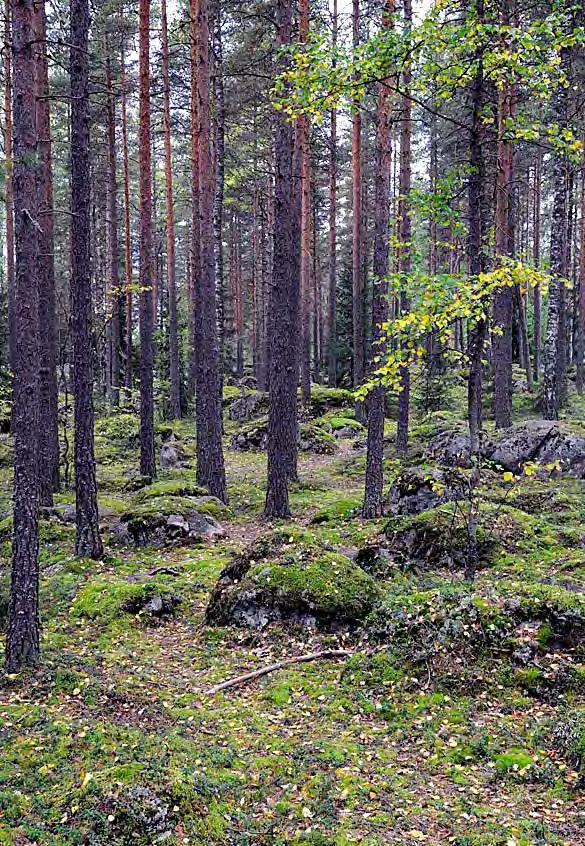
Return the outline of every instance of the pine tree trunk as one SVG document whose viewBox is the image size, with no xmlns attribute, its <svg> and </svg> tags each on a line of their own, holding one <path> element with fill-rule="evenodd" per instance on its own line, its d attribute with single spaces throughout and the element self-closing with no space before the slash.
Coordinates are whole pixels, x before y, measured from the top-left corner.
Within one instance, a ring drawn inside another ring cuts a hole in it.
<svg viewBox="0 0 585 846">
<path fill-rule="evenodd" d="M 14 205 L 13 184 L 13 169 L 12 92 L 12 73 L 11 8 L 11 0 L 5 0 L 4 53 L 4 79 L 5 113 L 4 138 L 5 148 L 5 193 L 6 227 L 7 279 L 8 307 L 8 328 L 9 360 L 13 371 L 15 364 L 14 348 L 16 340 L 15 335 L 14 292 L 15 282 Z"/>
<path fill-rule="evenodd" d="M 275 118 L 275 183 L 273 233 L 274 231 L 272 284 L 270 290 L 268 323 L 270 400 L 268 431 L 268 484 L 264 514 L 268 517 L 284 517 L 289 516 L 288 483 L 296 472 L 298 347 L 297 339 L 300 285 L 300 257 L 299 253 L 300 217 L 300 192 L 294 181 L 300 170 L 300 156 L 293 126 L 280 112 Z M 276 0 L 277 49 L 291 44 L 292 13 L 290 0 Z M 287 67 L 287 58 L 281 56 L 281 71 Z"/>
<path fill-rule="evenodd" d="M 355 389 L 363 382 L 364 374 L 364 297 L 361 254 L 362 247 L 361 188 L 361 128 L 362 120 L 359 99 L 355 98 L 353 105 L 352 133 L 352 285 L 353 341 L 353 384 Z M 353 48 L 355 52 L 359 44 L 360 10 L 359 0 L 352 1 Z M 363 403 L 356 402 L 356 418 L 362 421 L 365 419 Z"/>
<path fill-rule="evenodd" d="M 403 90 L 401 122 L 399 186 L 399 269 L 401 281 L 400 309 L 403 314 L 409 310 L 407 287 L 407 281 L 411 271 L 412 237 L 411 226 L 410 199 L 412 168 L 412 104 L 409 94 L 411 79 L 411 67 L 407 61 L 403 74 Z M 410 371 L 408 366 L 401 368 L 398 407 L 396 445 L 399 454 L 406 454 L 408 444 L 410 405 Z M 405 30 L 408 34 L 412 27 L 412 0 L 404 0 L 404 22 Z"/>
<path fill-rule="evenodd" d="M 534 199 L 533 222 L 533 264 L 537 270 L 540 265 L 540 231 L 541 211 L 542 157 L 539 152 L 536 160 L 534 178 Z M 533 294 L 533 298 L 534 366 L 534 378 L 538 383 L 541 373 L 541 348 L 542 344 L 541 301 L 541 293 L 540 286 L 536 284 Z"/>
<path fill-rule="evenodd" d="M 209 49 L 209 23 L 208 0 L 198 0 L 197 7 L 197 87 L 198 109 L 200 273 L 195 288 L 197 320 L 196 418 L 197 430 L 197 478 L 199 483 L 205 485 L 211 494 L 226 503 L 227 493 L 222 442 L 222 411 L 220 357 L 216 313 L 215 263 L 213 218 L 214 196 L 213 163 L 211 145 L 210 78 Z"/>
<path fill-rule="evenodd" d="M 578 299 L 576 305 L 576 385 L 578 393 L 582 396 L 585 385 L 585 159 L 584 157 L 581 178 L 581 211 L 580 234 L 579 281 Z"/>
<path fill-rule="evenodd" d="M 217 290 L 218 331 L 220 354 L 220 376 L 223 369 L 225 360 L 224 343 L 224 302 L 225 298 L 224 283 L 223 226 L 224 210 L 225 172 L 225 99 L 223 69 L 222 21 L 220 4 L 218 3 L 215 10 L 215 17 L 213 34 L 214 54 L 215 102 L 215 162 L 216 184 L 214 203 L 215 267 Z"/>
<path fill-rule="evenodd" d="M 39 489 L 38 468 L 39 396 L 38 360 L 39 346 L 38 290 L 37 285 L 38 251 L 36 167 L 37 143 L 35 120 L 35 78 L 34 31 L 32 5 L 26 0 L 12 0 L 12 41 L 14 76 L 13 99 L 14 129 L 14 163 L 15 277 L 13 305 L 14 351 L 14 370 L 12 424 L 14 435 L 14 469 L 13 526 L 11 582 L 6 645 L 6 670 L 11 673 L 38 662 L 40 655 L 38 540 Z"/>
<path fill-rule="evenodd" d="M 38 194 L 38 217 L 40 228 L 38 235 L 38 259 L 37 270 L 39 301 L 40 360 L 39 375 L 39 393 L 40 413 L 43 424 L 39 431 L 39 469 L 40 505 L 47 506 L 53 505 L 53 492 L 60 488 L 59 473 L 58 397 L 57 374 L 57 337 L 55 291 L 53 204 L 53 179 L 50 122 L 49 90 L 46 35 L 46 13 L 44 0 L 35 6 L 34 23 L 37 41 L 35 48 L 36 84 L 37 91 L 36 114 L 39 164 L 37 188 Z"/>
<path fill-rule="evenodd" d="M 310 280 L 311 266 L 310 226 L 311 216 L 310 186 L 311 182 L 310 167 L 310 129 L 308 117 L 302 114 L 297 122 L 301 152 L 301 275 L 300 280 L 301 288 L 300 345 L 300 378 L 303 408 L 309 408 L 311 393 L 311 284 Z M 307 43 L 309 30 L 309 0 L 299 0 L 299 40 L 301 44 Z"/>
<path fill-rule="evenodd" d="M 83 557 L 100 558 L 103 551 L 99 530 L 96 475 L 94 448 L 94 420 L 92 354 L 92 313 L 90 247 L 90 216 L 91 212 L 89 63 L 88 49 L 89 11 L 88 0 L 71 0 L 71 182 L 72 194 L 71 207 L 72 217 L 71 238 L 72 336 L 73 340 L 74 396 L 76 516 L 76 554 Z"/>
<path fill-rule="evenodd" d="M 167 13 L 167 0 L 161 1 L 162 60 L 163 92 L 163 124 L 165 167 L 166 236 L 167 254 L 167 271 L 169 330 L 170 407 L 169 411 L 171 419 L 178 419 L 181 414 L 180 369 L 177 306 L 176 273 L 175 236 L 174 206 L 172 172 L 170 100 L 169 55 Z"/>
<path fill-rule="evenodd" d="M 567 205 L 567 161 L 561 153 L 555 153 L 553 161 L 553 205 L 551 227 L 551 239 L 550 262 L 552 279 L 549 290 L 548 307 L 548 316 L 544 365 L 543 412 L 545 419 L 552 420 L 558 419 L 563 389 L 566 339 L 565 334 L 565 292 L 564 279 L 567 269 L 568 210 Z M 561 129 L 567 125 L 568 101 L 566 89 L 562 88 L 557 93 L 555 101 L 556 118 Z M 568 48 L 562 48 L 561 53 L 561 67 L 568 73 L 569 57 Z"/>
<path fill-rule="evenodd" d="M 122 147 L 124 194 L 124 258 L 126 302 L 125 329 L 125 356 L 124 383 L 127 393 L 127 398 L 130 402 L 133 377 L 133 293 L 132 289 L 133 283 L 132 253 L 131 234 L 129 161 L 127 117 L 127 82 L 125 62 L 124 43 L 123 39 L 121 53 L 121 77 L 122 100 L 121 104 L 122 116 Z"/>
<path fill-rule="evenodd" d="M 107 223 L 109 294 L 108 296 L 109 332 L 108 342 L 110 351 L 109 358 L 110 372 L 109 376 L 110 394 L 109 399 L 112 405 L 119 406 L 120 395 L 121 312 L 118 227 L 118 193 L 116 147 L 116 112 L 108 37 L 104 45 L 106 49 L 105 63 L 106 69 L 107 104 L 108 166 L 107 203 L 108 208 Z"/>
<path fill-rule="evenodd" d="M 512 336 L 513 288 L 506 286 L 495 293 L 493 308 L 492 356 L 494 369 L 494 407 L 496 428 L 506 428 L 512 425 Z M 498 97 L 498 130 L 495 227 L 495 250 L 498 257 L 509 257 L 511 189 L 513 168 L 513 151 L 511 141 L 505 136 L 513 114 L 512 91 L 510 84 L 506 82 L 501 87 Z M 507 0 L 505 1 L 501 22 L 503 26 L 510 26 L 510 17 Z"/>
<path fill-rule="evenodd" d="M 381 325 L 388 319 L 388 291 L 387 278 L 389 267 L 389 227 L 390 205 L 391 149 L 391 134 L 390 113 L 392 102 L 390 90 L 385 83 L 380 83 L 378 97 L 376 141 L 375 210 L 375 229 L 373 273 L 372 332 L 372 353 L 374 357 L 382 352 L 378 349 L 381 338 Z M 378 385 L 370 391 L 367 399 L 368 423 L 365 493 L 362 515 L 366 518 L 380 517 L 383 512 L 383 449 L 386 391 L 383 385 Z M 386 0 L 382 24 L 385 30 L 391 26 L 394 13 L 394 0 Z"/>
<path fill-rule="evenodd" d="M 199 189 L 199 147 L 198 138 L 199 128 L 198 105 L 198 75 L 197 71 L 198 55 L 198 0 L 190 0 L 190 61 L 191 83 L 191 204 L 191 251 L 192 255 L 191 268 L 191 301 L 189 307 L 190 318 L 189 383 L 191 396 L 195 397 L 197 383 L 198 325 L 199 317 L 196 306 L 197 292 L 200 282 L 200 238 Z"/>
<path fill-rule="evenodd" d="M 139 211 L 140 225 L 139 279 L 140 283 L 140 308 L 139 312 L 140 334 L 140 473 L 152 479 L 156 474 L 154 434 L 154 406 L 153 383 L 154 355 L 153 341 L 154 303 L 153 291 L 155 284 L 155 276 L 153 256 L 152 203 L 151 123 L 149 54 L 150 38 L 150 0 L 140 0 L 139 13 L 139 177 L 140 199 Z"/>
</svg>

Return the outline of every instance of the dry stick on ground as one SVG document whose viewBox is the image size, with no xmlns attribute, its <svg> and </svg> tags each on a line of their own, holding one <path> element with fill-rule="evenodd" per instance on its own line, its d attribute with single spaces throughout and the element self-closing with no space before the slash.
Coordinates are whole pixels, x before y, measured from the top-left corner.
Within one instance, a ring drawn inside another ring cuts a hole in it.
<svg viewBox="0 0 585 846">
<path fill-rule="evenodd" d="M 212 687 L 207 691 L 208 695 L 214 695 L 222 690 L 233 687 L 242 685 L 248 682 L 295 663 L 305 663 L 320 659 L 332 659 L 346 657 L 350 657 L 355 653 L 342 649 L 327 650 L 291 657 L 244 674 L 225 681 Z"/>
</svg>

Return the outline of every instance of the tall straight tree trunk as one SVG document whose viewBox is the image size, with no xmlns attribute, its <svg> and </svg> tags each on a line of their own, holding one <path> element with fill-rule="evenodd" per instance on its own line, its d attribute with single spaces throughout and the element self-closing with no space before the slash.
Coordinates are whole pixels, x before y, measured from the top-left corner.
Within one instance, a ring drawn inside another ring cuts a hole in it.
<svg viewBox="0 0 585 846">
<path fill-rule="evenodd" d="M 220 357 L 217 326 L 213 213 L 214 209 L 214 193 L 213 162 L 211 142 L 210 77 L 209 46 L 209 21 L 208 0 L 197 0 L 197 86 L 198 108 L 200 272 L 195 287 L 197 319 L 197 373 L 196 394 L 197 478 L 199 483 L 205 485 L 211 494 L 226 503 L 227 493 L 222 441 L 222 411 Z"/>
<path fill-rule="evenodd" d="M 301 149 L 301 275 L 300 279 L 301 289 L 300 344 L 300 375 L 302 402 L 305 409 L 310 405 L 311 385 L 311 241 L 310 235 L 311 217 L 310 133 L 309 119 L 306 115 L 301 115 L 298 120 L 299 141 Z M 309 0 L 299 0 L 299 40 L 301 44 L 307 44 L 309 29 Z"/>
<path fill-rule="evenodd" d="M 399 239 L 399 271 L 401 279 L 400 309 L 402 313 L 409 311 L 409 304 L 407 288 L 409 275 L 411 271 L 412 240 L 411 223 L 410 200 L 412 169 L 412 104 L 409 94 L 412 74 L 410 64 L 407 60 L 403 74 L 403 84 L 404 94 L 402 99 L 401 120 L 398 223 Z M 396 447 L 399 454 L 405 454 L 408 446 L 410 407 L 410 373 L 409 366 L 401 367 L 397 424 Z M 412 27 L 412 0 L 404 0 L 404 29 L 409 34 Z"/>
<path fill-rule="evenodd" d="M 492 355 L 494 371 L 494 407 L 496 428 L 506 428 L 512 425 L 512 340 L 513 288 L 506 286 L 495 293 L 493 309 L 494 330 L 492 334 Z M 512 87 L 507 80 L 502 85 L 498 95 L 498 129 L 495 226 L 495 252 L 500 259 L 510 255 L 510 227 L 513 162 L 513 150 L 511 140 L 506 137 L 513 114 Z M 510 15 L 509 0 L 504 0 L 501 22 L 504 27 L 510 26 Z"/>
<path fill-rule="evenodd" d="M 89 29 L 89 0 L 71 0 L 71 46 L 70 63 L 71 85 L 71 211 L 72 215 L 71 238 L 71 286 L 74 387 L 74 434 L 76 509 L 76 554 L 84 557 L 99 558 L 103 551 L 99 528 L 94 442 L 94 414 L 92 360 L 91 233 L 90 118 L 88 33 Z"/>
<path fill-rule="evenodd" d="M 175 238 L 174 206 L 172 172 L 170 100 L 169 55 L 167 12 L 167 0 L 162 0 L 161 7 L 163 99 L 163 124 L 165 167 L 166 236 L 167 250 L 167 274 L 168 296 L 169 330 L 170 407 L 170 416 L 173 420 L 181 416 L 180 368 L 177 306 Z"/>
<path fill-rule="evenodd" d="M 380 353 L 379 347 L 382 331 L 381 326 L 388 318 L 388 291 L 387 278 L 389 267 L 389 228 L 390 206 L 391 156 L 392 147 L 390 115 L 392 100 L 389 87 L 383 81 L 379 86 L 377 115 L 376 148 L 377 161 L 375 179 L 375 230 L 373 270 L 372 335 L 372 354 L 374 358 Z M 367 399 L 368 423 L 365 493 L 362 513 L 365 518 L 381 517 L 383 511 L 383 449 L 386 391 L 383 385 L 376 385 L 370 392 Z M 394 11 L 394 0 L 386 0 L 382 23 L 385 30 L 392 26 Z"/>
<path fill-rule="evenodd" d="M 216 185 L 213 216 L 215 251 L 215 268 L 217 295 L 218 329 L 220 356 L 220 375 L 222 375 L 224 363 L 224 265 L 223 242 L 224 199 L 225 187 L 225 98 L 223 68 L 222 13 L 221 5 L 217 2 L 215 10 L 215 17 L 213 31 L 215 94 L 215 161 Z"/>
<path fill-rule="evenodd" d="M 335 387 L 337 383 L 337 242 L 337 228 L 336 224 L 337 208 L 337 111 L 334 106 L 330 112 L 329 161 L 329 237 L 328 241 L 329 253 L 329 269 L 328 350 L 328 382 L 330 387 Z M 337 43 L 338 15 L 337 0 L 333 0 L 332 27 L 332 44 L 335 51 Z"/>
<path fill-rule="evenodd" d="M 197 291 L 200 281 L 200 219 L 199 206 L 200 202 L 199 179 L 199 137 L 198 96 L 198 42 L 199 38 L 198 25 L 198 0 L 190 0 L 189 12 L 190 22 L 190 45 L 191 105 L 190 115 L 191 121 L 191 249 L 192 256 L 191 267 L 191 300 L 189 306 L 190 323 L 189 376 L 190 394 L 195 397 L 197 384 L 198 326 L 199 316 L 196 305 Z"/>
<path fill-rule="evenodd" d="M 154 434 L 154 407 L 153 384 L 154 353 L 153 342 L 153 298 L 154 278 L 152 215 L 152 181 L 150 83 L 149 56 L 150 36 L 150 0 L 140 0 L 139 11 L 139 125 L 140 251 L 139 255 L 140 299 L 139 321 L 140 325 L 140 473 L 152 479 L 156 474 Z"/>
<path fill-rule="evenodd" d="M 285 517 L 289 515 L 288 483 L 296 471 L 297 388 L 298 368 L 298 324 L 300 281 L 299 274 L 300 192 L 294 182 L 300 169 L 298 144 L 295 140 L 295 127 L 279 112 L 275 117 L 275 179 L 273 225 L 270 230 L 274 233 L 272 283 L 270 290 L 268 322 L 269 368 L 268 483 L 264 515 L 270 517 Z M 292 22 L 291 0 L 276 0 L 277 49 L 284 48 L 291 44 Z M 282 71 L 289 65 L 284 55 L 280 60 Z"/>
<path fill-rule="evenodd" d="M 14 311 L 14 369 L 12 426 L 14 434 L 14 474 L 12 564 L 6 647 L 6 668 L 8 673 L 17 672 L 25 666 L 35 664 L 40 656 L 38 541 L 39 490 L 38 467 L 39 394 L 38 385 L 39 329 L 37 276 L 38 242 L 36 169 L 37 141 L 35 118 L 35 60 L 33 43 L 35 39 L 32 6 L 27 0 L 12 0 L 12 43 L 14 75 L 13 100 L 14 128 L 14 206 L 16 255 L 15 260 Z"/>
<path fill-rule="evenodd" d="M 122 97 L 121 107 L 122 113 L 122 149 L 124 193 L 124 256 L 126 300 L 125 351 L 125 358 L 124 383 L 127 393 L 128 400 L 130 401 L 133 378 L 133 368 L 132 364 L 133 350 L 133 278 L 131 232 L 130 205 L 130 186 L 127 115 L 127 79 L 125 61 L 124 40 L 122 40 L 121 59 L 121 69 L 122 77 L 121 81 Z"/>
<path fill-rule="evenodd" d="M 542 155 L 538 153 L 535 165 L 534 180 L 533 238 L 533 266 L 538 269 L 540 265 L 540 242 L 541 208 L 542 162 Z M 534 288 L 534 314 L 533 318 L 534 348 L 534 378 L 538 383 L 541 373 L 542 322 L 541 317 L 541 288 L 537 284 Z"/>
<path fill-rule="evenodd" d="M 562 395 L 563 383 L 565 377 L 564 368 L 566 339 L 564 331 L 565 325 L 565 290 L 564 279 L 567 269 L 568 210 L 567 205 L 568 164 L 566 158 L 560 153 L 555 153 L 553 163 L 553 205 L 551 227 L 551 241 L 550 262 L 552 279 L 549 290 L 548 315 L 544 366 L 543 411 L 545 419 L 552 420 L 558 419 Z M 568 105 L 567 89 L 562 88 L 556 93 L 555 106 L 556 118 L 561 129 L 567 125 Z M 568 48 L 561 49 L 561 66 L 568 75 L 570 62 Z"/>
<path fill-rule="evenodd" d="M 585 158 L 584 156 L 581 177 L 581 210 L 580 233 L 579 281 L 578 300 L 576 304 L 576 385 L 578 393 L 582 395 L 585 385 Z"/>
<path fill-rule="evenodd" d="M 39 469 L 40 505 L 49 506 L 53 504 L 53 492 L 59 490 L 58 388 L 57 383 L 57 337 L 55 291 L 53 204 L 53 176 L 50 125 L 50 110 L 46 34 L 46 18 L 45 1 L 41 0 L 35 7 L 34 22 L 37 41 L 35 47 L 36 83 L 37 94 L 36 111 L 38 150 L 38 217 L 39 221 L 37 277 L 38 281 L 40 349 L 39 386 L 40 413 L 43 424 L 39 431 Z"/>
<path fill-rule="evenodd" d="M 361 129 L 362 121 L 359 97 L 355 97 L 353 105 L 352 131 L 352 285 L 353 343 L 353 384 L 355 389 L 362 383 L 364 376 L 364 296 L 362 266 L 362 253 L 361 172 Z M 359 44 L 360 36 L 360 0 L 353 0 L 352 6 L 353 48 L 355 52 Z M 356 405 L 356 417 L 363 421 L 364 417 L 363 403 L 359 402 Z"/>
<path fill-rule="evenodd" d="M 112 405 L 118 406 L 120 396 L 121 313 L 118 226 L 118 195 L 116 141 L 116 109 L 108 37 L 105 41 L 106 53 L 105 57 L 107 97 L 107 136 L 108 158 L 107 193 L 107 226 L 109 290 L 107 308 L 109 315 L 108 345 L 109 349 L 109 380 L 110 394 L 109 399 Z"/>
<path fill-rule="evenodd" d="M 15 267 L 13 171 L 12 105 L 12 68 L 11 13 L 11 0 L 5 0 L 4 12 L 5 16 L 4 31 L 4 88 L 5 120 L 4 131 L 5 153 L 5 193 L 6 227 L 7 279 L 8 305 L 8 328 L 9 360 L 13 371 L 15 364 L 14 349 L 16 344 L 14 305 Z"/>
</svg>

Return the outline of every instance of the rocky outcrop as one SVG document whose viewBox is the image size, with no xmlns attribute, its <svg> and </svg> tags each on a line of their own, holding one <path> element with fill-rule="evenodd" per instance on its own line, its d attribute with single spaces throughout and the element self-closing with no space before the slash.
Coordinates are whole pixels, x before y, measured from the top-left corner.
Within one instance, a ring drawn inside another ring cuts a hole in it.
<svg viewBox="0 0 585 846">
<path fill-rule="evenodd" d="M 415 467 L 403 472 L 391 486 L 387 501 L 387 507 L 391 513 L 399 515 L 418 514 L 433 508 L 440 504 L 464 498 L 469 488 L 468 482 L 463 474 L 454 470 L 441 470 L 437 469 L 430 471 L 428 469 Z"/>
</svg>

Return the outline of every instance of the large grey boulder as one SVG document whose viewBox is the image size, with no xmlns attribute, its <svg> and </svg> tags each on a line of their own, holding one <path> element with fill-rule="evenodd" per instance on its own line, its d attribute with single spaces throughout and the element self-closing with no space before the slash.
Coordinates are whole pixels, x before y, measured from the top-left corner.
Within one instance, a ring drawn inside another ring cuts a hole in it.
<svg viewBox="0 0 585 846">
<path fill-rule="evenodd" d="M 464 475 L 456 470 L 440 469 L 429 470 L 421 467 L 414 467 L 405 471 L 395 480 L 390 489 L 386 504 L 389 511 L 397 515 L 415 515 L 429 510 L 441 504 L 464 498 L 469 490 L 469 485 Z"/>
<path fill-rule="evenodd" d="M 485 454 L 489 460 L 509 471 L 518 472 L 526 462 L 535 462 L 545 465 L 550 463 L 559 462 L 560 470 L 581 478 L 585 478 L 585 438 L 565 424 L 555 421 L 531 420 L 499 432 L 491 444 L 486 447 Z"/>
</svg>

